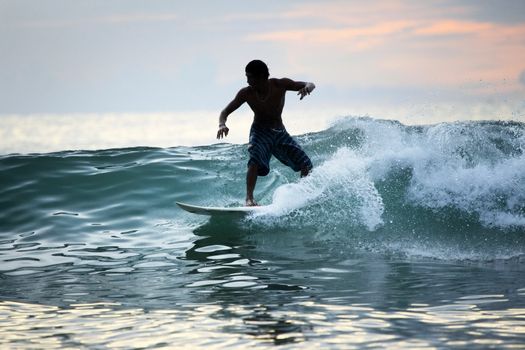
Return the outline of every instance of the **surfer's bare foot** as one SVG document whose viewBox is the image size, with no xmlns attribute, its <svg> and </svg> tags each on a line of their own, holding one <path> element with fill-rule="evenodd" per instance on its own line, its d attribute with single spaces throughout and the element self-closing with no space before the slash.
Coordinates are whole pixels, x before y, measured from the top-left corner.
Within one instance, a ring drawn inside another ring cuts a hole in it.
<svg viewBox="0 0 525 350">
<path fill-rule="evenodd" d="M 251 199 L 246 199 L 246 206 L 258 206 L 258 204 L 253 198 Z"/>
</svg>

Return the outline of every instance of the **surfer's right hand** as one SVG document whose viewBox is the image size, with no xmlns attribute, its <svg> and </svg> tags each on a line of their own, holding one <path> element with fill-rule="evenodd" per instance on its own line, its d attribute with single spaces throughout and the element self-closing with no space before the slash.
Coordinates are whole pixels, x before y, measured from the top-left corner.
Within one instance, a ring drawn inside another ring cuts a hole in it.
<svg viewBox="0 0 525 350">
<path fill-rule="evenodd" d="M 223 125 L 219 125 L 219 129 L 217 133 L 217 139 L 220 139 L 227 136 L 229 131 L 229 129 L 224 123 Z"/>
</svg>

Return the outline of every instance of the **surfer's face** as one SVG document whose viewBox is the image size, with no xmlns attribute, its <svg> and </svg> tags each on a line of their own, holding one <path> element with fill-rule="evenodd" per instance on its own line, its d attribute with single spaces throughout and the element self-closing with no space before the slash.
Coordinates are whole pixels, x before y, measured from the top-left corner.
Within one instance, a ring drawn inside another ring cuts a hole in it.
<svg viewBox="0 0 525 350">
<path fill-rule="evenodd" d="M 262 85 L 266 82 L 267 78 L 259 76 L 253 75 L 252 73 L 246 72 L 247 82 L 250 87 L 256 88 Z"/>
</svg>

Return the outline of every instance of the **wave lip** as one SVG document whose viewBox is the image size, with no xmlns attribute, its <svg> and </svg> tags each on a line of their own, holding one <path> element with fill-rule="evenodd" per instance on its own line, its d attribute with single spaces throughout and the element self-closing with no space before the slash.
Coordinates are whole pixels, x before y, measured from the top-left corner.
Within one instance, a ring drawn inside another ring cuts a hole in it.
<svg viewBox="0 0 525 350">
<path fill-rule="evenodd" d="M 420 205 L 434 209 L 452 207 L 466 213 L 477 215 L 481 224 L 486 227 L 513 228 L 525 228 L 525 136 L 523 124 L 500 122 L 462 122 L 428 127 L 422 135 L 429 148 L 427 155 L 418 162 L 413 162 L 414 176 L 409 192 L 409 198 Z"/>
</svg>

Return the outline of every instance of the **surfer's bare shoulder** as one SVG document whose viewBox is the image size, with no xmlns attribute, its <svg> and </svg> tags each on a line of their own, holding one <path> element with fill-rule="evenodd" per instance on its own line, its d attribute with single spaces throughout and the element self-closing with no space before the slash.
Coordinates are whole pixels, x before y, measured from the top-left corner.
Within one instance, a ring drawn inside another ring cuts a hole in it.
<svg viewBox="0 0 525 350">
<path fill-rule="evenodd" d="M 250 95 L 251 89 L 249 86 L 247 86 L 240 89 L 235 98 L 237 100 L 245 102 L 247 98 Z"/>
<path fill-rule="evenodd" d="M 220 120 L 223 125 L 226 121 L 226 117 L 240 107 L 243 103 L 247 102 L 248 98 L 248 91 L 249 87 L 241 88 L 234 98 L 225 108 L 221 113 Z"/>
</svg>

